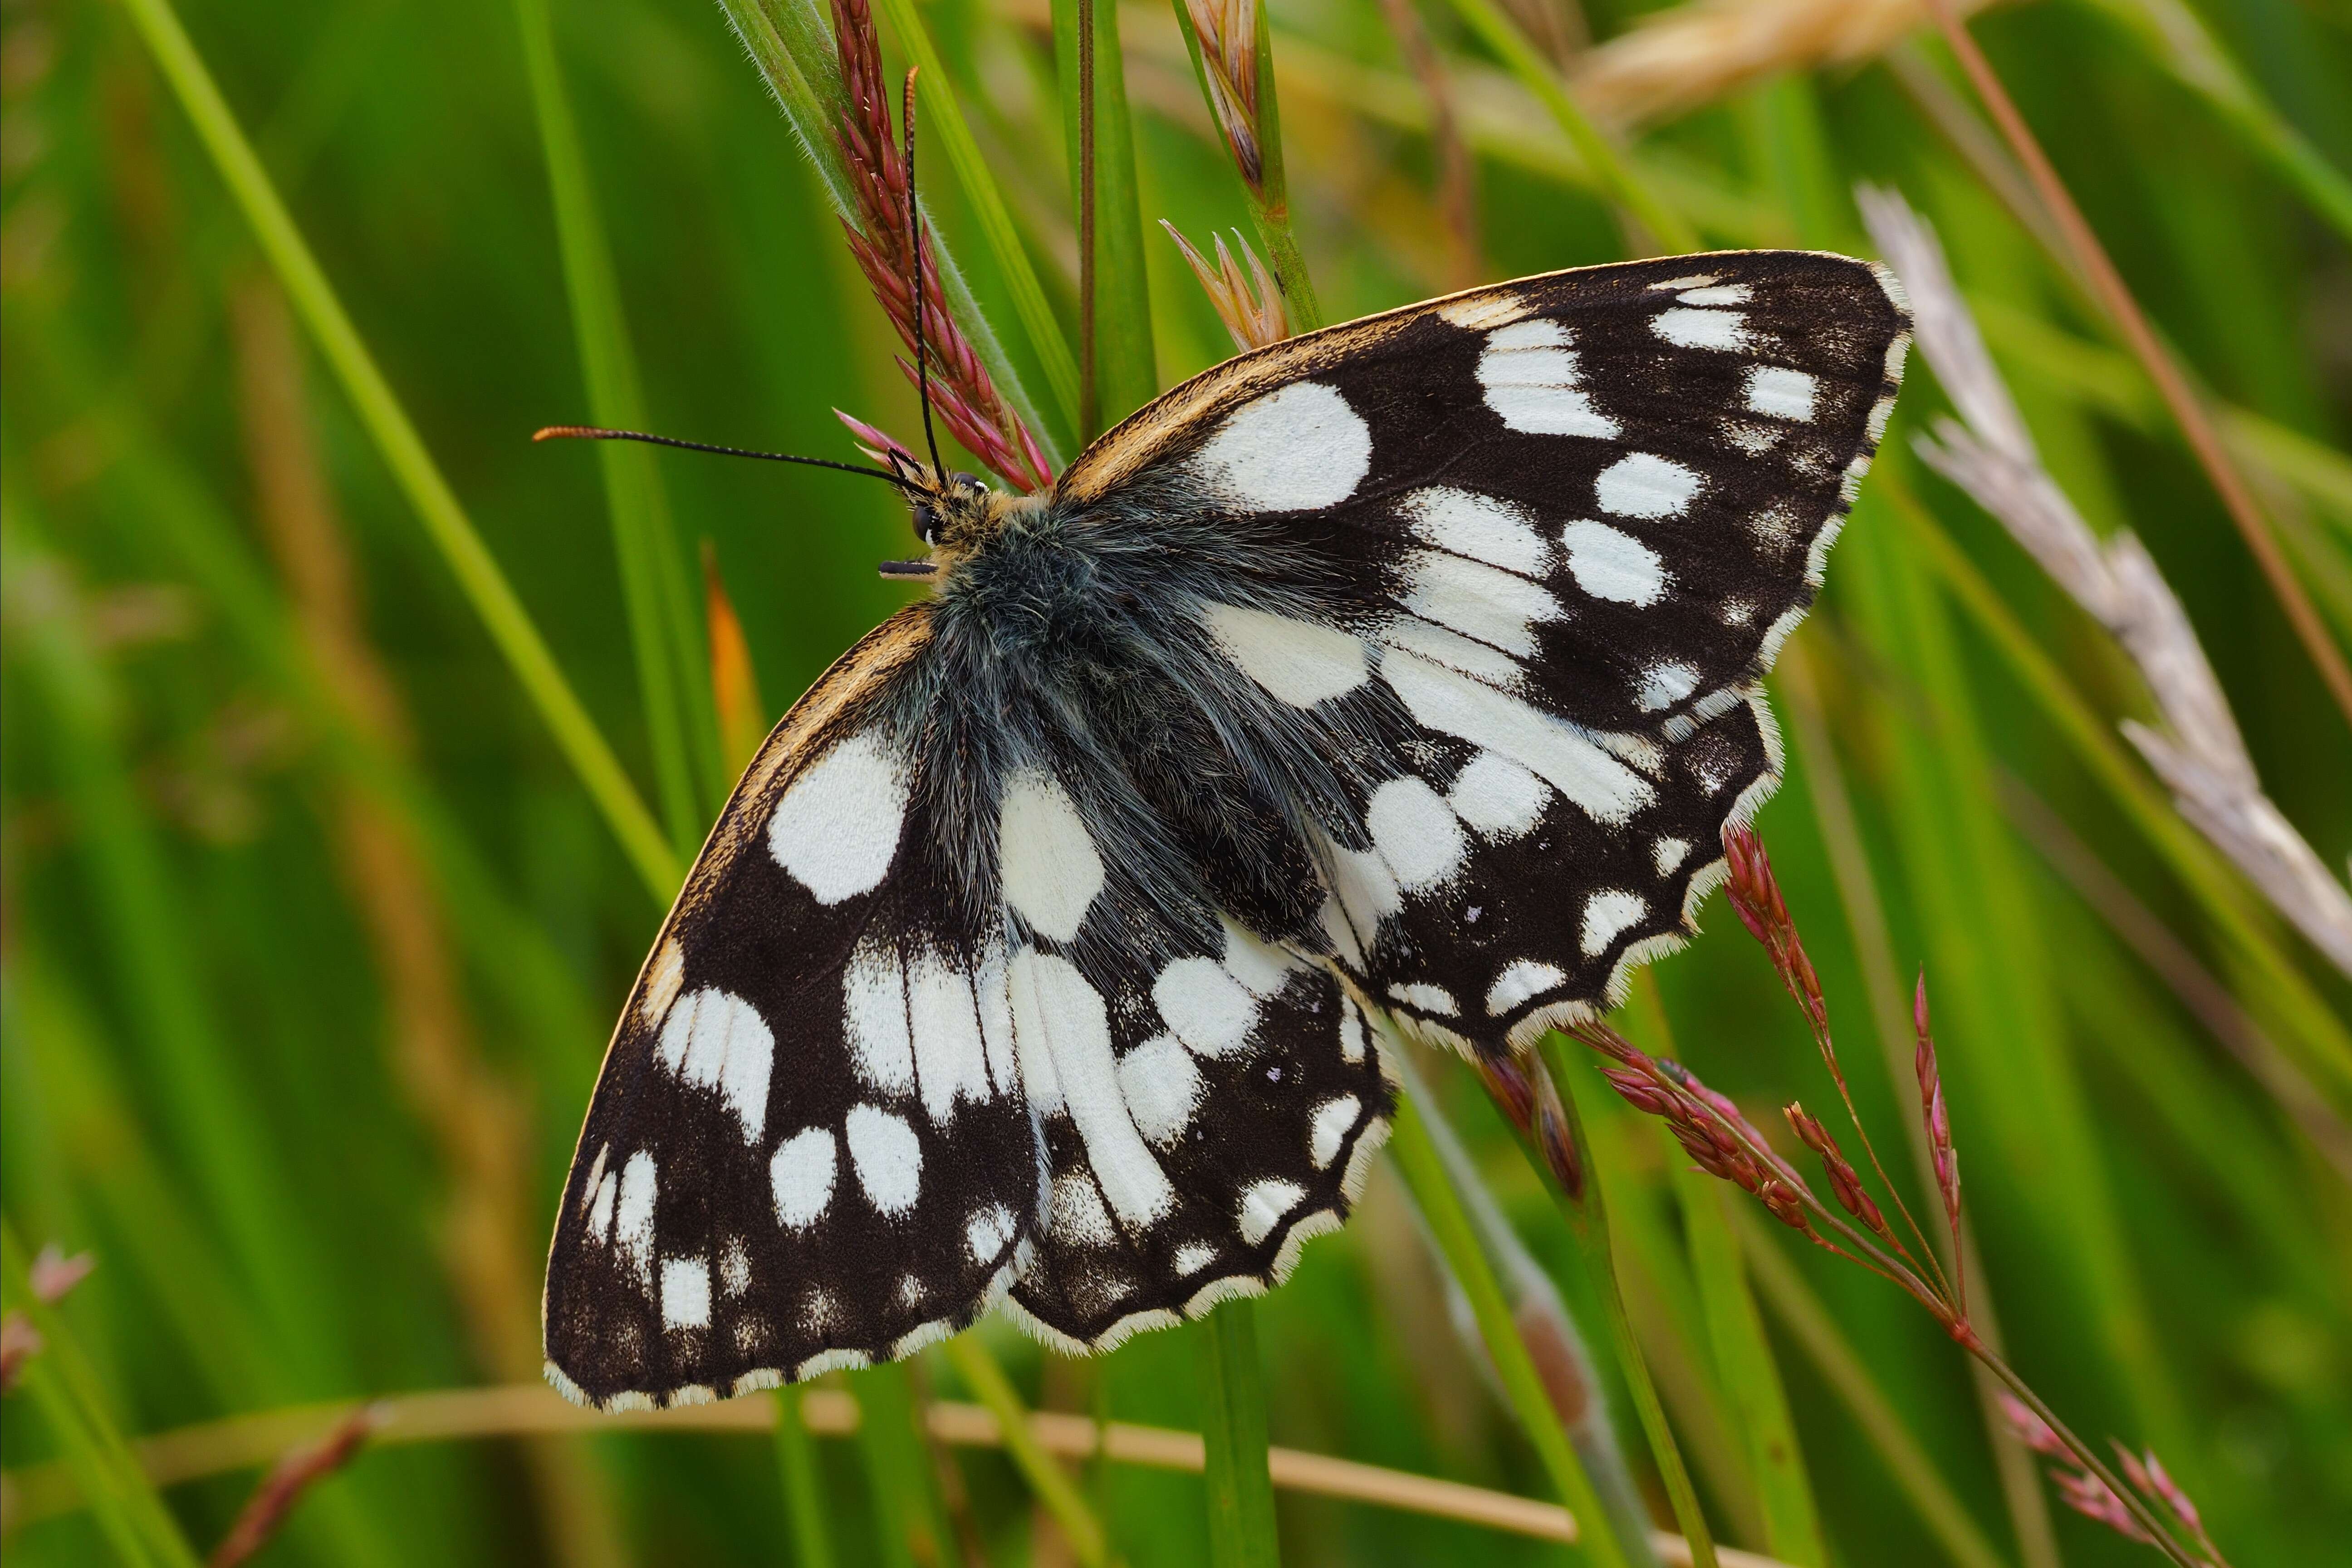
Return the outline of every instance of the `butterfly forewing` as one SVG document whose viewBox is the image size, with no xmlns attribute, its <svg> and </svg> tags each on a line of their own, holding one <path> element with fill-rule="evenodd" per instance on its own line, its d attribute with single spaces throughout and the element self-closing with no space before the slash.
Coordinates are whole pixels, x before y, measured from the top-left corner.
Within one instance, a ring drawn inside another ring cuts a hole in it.
<svg viewBox="0 0 2352 1568">
<path fill-rule="evenodd" d="M 1378 737 L 1354 779 L 1355 820 L 1331 826 L 1322 936 L 1370 995 L 1431 1036 L 1495 1047 L 1610 999 L 1628 966 L 1687 932 L 1689 908 L 1720 871 L 1719 835 L 1778 782 L 1777 743 L 1757 682 L 1818 588 L 1824 558 L 1893 405 L 1908 326 L 1887 274 L 1840 257 L 1766 251 L 1677 258 L 1531 279 L 1357 322 L 1243 357 L 1169 395 L 1080 459 L 1064 486 L 1076 499 L 1161 488 L 1240 531 L 1275 530 L 1292 581 L 1312 586 L 1310 611 L 1270 614 L 1252 582 L 1205 612 L 1232 659 L 1272 696 L 1326 727 L 1334 749 Z"/>
</svg>

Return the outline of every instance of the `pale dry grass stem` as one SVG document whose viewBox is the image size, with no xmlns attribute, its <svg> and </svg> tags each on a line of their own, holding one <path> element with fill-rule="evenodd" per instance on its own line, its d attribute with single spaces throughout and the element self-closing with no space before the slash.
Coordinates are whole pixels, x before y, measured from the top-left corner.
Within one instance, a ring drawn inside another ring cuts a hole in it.
<svg viewBox="0 0 2352 1568">
<path fill-rule="evenodd" d="M 1933 230 L 1897 195 L 1866 187 L 1857 195 L 1867 226 L 1906 287 L 1923 351 L 1961 417 L 1938 417 L 1916 444 L 1923 458 L 1994 516 L 2059 585 L 2109 632 L 2140 671 L 2163 722 L 2160 729 L 2126 719 L 2122 730 L 2171 791 L 2177 808 L 2329 960 L 2352 975 L 2352 897 L 2263 791 L 2231 711 L 2184 609 L 2137 537 L 2126 530 L 2102 542 L 2042 465 L 2035 444 L 1952 279 Z"/>
<path fill-rule="evenodd" d="M 1240 352 L 1244 352 L 1278 342 L 1291 334 L 1281 289 L 1244 237 L 1234 230 L 1234 240 L 1248 268 L 1246 277 L 1220 235 L 1213 235 L 1216 261 L 1213 267 L 1170 221 L 1163 219 L 1161 225 L 1182 255 Z"/>
<path fill-rule="evenodd" d="M 1932 21 L 1926 0 L 1696 0 L 1651 16 L 1635 27 L 1582 55 L 1570 78 L 1578 98 L 1594 116 L 1617 126 L 1631 126 L 1690 111 L 1780 72 L 1850 65 L 1874 58 Z M 1964 10 L 1972 14 L 1990 0 L 1968 0 Z"/>
</svg>

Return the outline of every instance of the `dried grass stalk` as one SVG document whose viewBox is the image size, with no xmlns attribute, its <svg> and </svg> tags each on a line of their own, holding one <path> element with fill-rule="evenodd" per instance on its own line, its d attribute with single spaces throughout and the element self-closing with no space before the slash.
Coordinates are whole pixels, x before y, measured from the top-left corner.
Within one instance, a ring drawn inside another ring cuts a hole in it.
<svg viewBox="0 0 2352 1568">
<path fill-rule="evenodd" d="M 1874 57 L 1931 20 L 1924 0 L 1696 0 L 1645 19 L 1639 26 L 1587 52 L 1571 79 L 1578 100 L 1595 118 L 1621 126 L 1664 119 L 1700 107 L 1778 72 L 1851 64 Z M 1990 0 L 1961 0 L 1961 13 L 1971 16 Z"/>
<path fill-rule="evenodd" d="M 2141 543 L 2126 531 L 2101 542 L 2043 467 L 2026 426 L 1952 279 L 1934 232 L 1897 195 L 1865 187 L 1857 196 L 1867 226 L 1909 291 L 1919 344 L 1962 417 L 1942 417 L 1916 444 L 1922 458 L 1990 511 L 2079 605 L 2108 629 L 2142 672 L 2162 721 L 2161 729 L 2126 720 L 2121 728 L 2172 791 L 2177 806 L 2331 962 L 2352 975 L 2352 897 L 2263 791 L 2233 716 L 2185 611 Z"/>
</svg>

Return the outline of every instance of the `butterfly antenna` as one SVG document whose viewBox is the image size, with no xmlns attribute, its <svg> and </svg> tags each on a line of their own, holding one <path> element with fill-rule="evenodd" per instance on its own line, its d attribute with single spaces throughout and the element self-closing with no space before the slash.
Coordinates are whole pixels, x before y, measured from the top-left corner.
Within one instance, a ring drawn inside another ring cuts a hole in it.
<svg viewBox="0 0 2352 1568">
<path fill-rule="evenodd" d="M 882 479 L 905 491 L 919 489 L 900 475 L 881 468 L 693 441 L 642 432 L 591 426 L 558 426 L 538 429 L 532 436 L 533 442 L 559 439 L 625 440 L 709 453 L 823 468 Z"/>
<path fill-rule="evenodd" d="M 924 433 L 932 465 L 932 480 L 935 488 L 943 483 L 945 472 L 936 443 L 928 385 L 928 358 L 925 346 L 925 271 L 915 176 L 916 86 L 918 68 L 909 68 L 905 79 L 902 102 L 904 160 L 908 189 L 908 221 L 913 279 L 913 335 Z"/>
</svg>

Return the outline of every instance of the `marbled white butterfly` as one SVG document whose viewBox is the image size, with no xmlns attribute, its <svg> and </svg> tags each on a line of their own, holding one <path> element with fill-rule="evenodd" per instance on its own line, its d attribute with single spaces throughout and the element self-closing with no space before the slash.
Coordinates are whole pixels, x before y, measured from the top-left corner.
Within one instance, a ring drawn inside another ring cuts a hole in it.
<svg viewBox="0 0 2352 1568">
<path fill-rule="evenodd" d="M 1775 787 L 1780 752 L 1759 681 L 1820 584 L 1824 558 L 1891 411 L 1908 334 L 1892 275 L 1832 255 L 1749 251 L 1594 267 L 1475 289 L 1248 352 L 1174 389 L 1092 444 L 1044 495 L 1012 497 L 921 468 L 916 514 L 932 590 L 861 640 L 782 719 L 736 789 L 641 972 L 611 1044 L 562 1203 L 544 1300 L 549 1375 L 570 1396 L 613 1409 L 720 1397 L 913 1352 L 1000 1301 L 1052 1345 L 1094 1350 L 1281 1280 L 1306 1238 L 1340 1224 L 1392 1110 L 1377 1020 L 1466 1052 L 1506 1052 L 1618 996 L 1632 967 L 1677 945 L 1723 868 L 1719 836 Z"/>
</svg>

